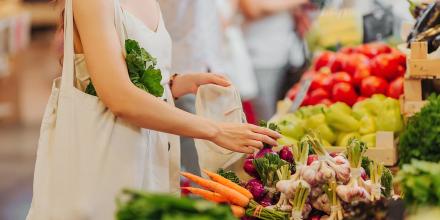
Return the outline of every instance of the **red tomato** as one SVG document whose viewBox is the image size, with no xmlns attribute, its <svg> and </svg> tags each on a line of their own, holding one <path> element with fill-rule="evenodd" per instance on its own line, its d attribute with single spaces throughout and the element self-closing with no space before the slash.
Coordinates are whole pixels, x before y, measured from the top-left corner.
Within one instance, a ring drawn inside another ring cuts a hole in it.
<svg viewBox="0 0 440 220">
<path fill-rule="evenodd" d="M 348 73 L 344 72 L 337 72 L 333 74 L 332 75 L 332 81 L 333 85 L 340 82 L 346 82 L 352 84 L 352 78 Z"/>
<path fill-rule="evenodd" d="M 392 54 L 395 54 L 400 65 L 403 66 L 406 70 L 406 55 L 403 53 L 395 49 L 392 49 Z"/>
<path fill-rule="evenodd" d="M 292 100 L 294 100 L 299 90 L 299 84 L 296 84 L 287 92 L 286 97 L 287 97 Z"/>
<path fill-rule="evenodd" d="M 329 97 L 329 93 L 323 88 L 319 88 L 310 92 L 310 99 L 308 100 L 308 104 L 310 105 L 314 105 L 318 104 L 324 99 L 328 99 Z"/>
<path fill-rule="evenodd" d="M 406 69 L 404 66 L 400 65 L 398 68 L 398 74 L 397 72 L 398 77 L 403 77 L 405 75 Z"/>
<path fill-rule="evenodd" d="M 346 46 L 348 47 L 344 47 L 339 50 L 340 53 L 350 54 L 355 53 L 355 50 L 357 50 L 353 47 L 352 47 Z"/>
<path fill-rule="evenodd" d="M 370 58 L 372 58 L 380 54 L 390 53 L 391 52 L 391 48 L 387 45 L 383 43 L 371 43 L 367 44 L 361 45 L 356 48 L 356 51 L 365 55 Z"/>
<path fill-rule="evenodd" d="M 350 74 L 354 74 L 359 68 L 368 68 L 370 64 L 370 59 L 366 56 L 362 54 L 358 53 L 355 53 L 350 55 L 349 59 L 347 59 L 343 68 L 344 70 L 345 71 Z"/>
<path fill-rule="evenodd" d="M 356 103 L 357 97 L 358 97 L 353 87 L 350 83 L 342 82 L 335 84 L 332 91 L 332 97 L 334 102 L 339 102 L 337 101 L 343 102 L 351 106 Z"/>
<path fill-rule="evenodd" d="M 345 64 L 348 59 L 348 55 L 340 53 L 339 53 L 337 54 L 336 54 L 335 58 L 332 63 L 331 61 L 329 68 L 330 67 L 332 73 L 342 71 Z"/>
<path fill-rule="evenodd" d="M 307 165 L 309 165 L 315 161 L 319 160 L 318 159 L 318 156 L 315 154 L 310 155 L 308 156 Z"/>
<path fill-rule="evenodd" d="M 360 102 L 368 98 L 366 97 L 360 96 L 358 97 L 356 102 Z"/>
<path fill-rule="evenodd" d="M 317 71 L 321 69 L 322 67 L 329 66 L 334 60 L 336 56 L 336 55 L 334 52 L 326 51 L 318 55 L 318 56 L 315 61 L 314 65 L 314 69 Z"/>
<path fill-rule="evenodd" d="M 324 104 L 328 106 L 332 105 L 333 103 L 330 99 L 326 98 L 327 99 L 323 99 L 317 104 Z"/>
<path fill-rule="evenodd" d="M 327 89 L 332 86 L 328 83 L 330 75 L 322 73 L 316 73 L 313 77 L 313 79 L 311 83 L 310 90 L 312 90 L 312 91 L 319 88 L 323 88 L 323 87 Z"/>
<path fill-rule="evenodd" d="M 353 84 L 356 86 L 360 86 L 363 79 L 371 75 L 370 69 L 366 67 L 365 68 L 361 68 L 357 69 L 353 75 Z"/>
<path fill-rule="evenodd" d="M 397 77 L 401 74 L 401 70 L 399 70 L 399 58 L 393 54 L 383 54 L 376 56 L 372 61 L 371 65 L 372 75 L 378 76 L 388 80 L 391 80 Z"/>
<path fill-rule="evenodd" d="M 362 80 L 361 85 L 361 93 L 363 96 L 370 97 L 375 94 L 386 94 L 388 88 L 388 84 L 387 81 L 382 78 L 375 76 L 369 76 Z"/>
<path fill-rule="evenodd" d="M 404 77 L 399 77 L 390 83 L 390 84 L 388 88 L 387 95 L 389 97 L 396 98 L 394 99 L 399 99 L 400 97 L 403 93 Z"/>
</svg>

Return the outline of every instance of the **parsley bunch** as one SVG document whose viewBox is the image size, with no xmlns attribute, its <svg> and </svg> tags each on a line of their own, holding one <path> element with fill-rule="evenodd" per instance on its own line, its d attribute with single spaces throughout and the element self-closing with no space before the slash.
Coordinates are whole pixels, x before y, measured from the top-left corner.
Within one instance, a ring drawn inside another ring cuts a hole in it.
<svg viewBox="0 0 440 220">
<path fill-rule="evenodd" d="M 135 40 L 127 39 L 125 42 L 126 58 L 125 58 L 131 82 L 137 87 L 157 97 L 161 97 L 164 91 L 164 87 L 161 84 L 162 77 L 160 69 L 156 68 L 157 60 L 148 53 L 145 49 L 140 47 L 139 43 Z M 85 93 L 96 96 L 96 91 L 91 81 L 85 91 Z"/>
</svg>

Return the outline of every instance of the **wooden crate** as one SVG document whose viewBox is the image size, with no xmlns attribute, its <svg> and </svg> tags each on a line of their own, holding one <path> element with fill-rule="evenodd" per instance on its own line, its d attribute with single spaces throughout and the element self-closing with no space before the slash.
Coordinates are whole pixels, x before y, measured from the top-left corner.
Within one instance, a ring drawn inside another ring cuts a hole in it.
<svg viewBox="0 0 440 220">
<path fill-rule="evenodd" d="M 366 153 L 366 156 L 376 161 L 384 163 L 385 166 L 393 166 L 397 163 L 398 159 L 397 150 L 397 142 L 394 138 L 393 132 L 378 131 L 376 134 L 376 146 L 373 148 L 369 148 Z M 345 151 L 346 147 L 333 146 L 335 147 L 326 147 L 327 152 L 341 152 Z"/>
</svg>

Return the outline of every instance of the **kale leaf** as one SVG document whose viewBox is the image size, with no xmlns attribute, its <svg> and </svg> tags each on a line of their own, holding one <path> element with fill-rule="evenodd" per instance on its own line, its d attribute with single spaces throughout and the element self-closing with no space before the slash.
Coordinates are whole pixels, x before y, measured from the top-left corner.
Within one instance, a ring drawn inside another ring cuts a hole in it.
<svg viewBox="0 0 440 220">
<path fill-rule="evenodd" d="M 164 88 L 161 84 L 162 77 L 160 69 L 156 68 L 157 60 L 148 53 L 145 49 L 140 47 L 139 43 L 135 40 L 127 39 L 125 42 L 126 57 L 125 59 L 129 74 L 130 79 L 133 84 L 137 87 L 157 97 L 161 97 L 164 92 Z M 92 82 L 90 82 L 85 91 L 85 93 L 96 96 L 97 94 Z"/>
</svg>

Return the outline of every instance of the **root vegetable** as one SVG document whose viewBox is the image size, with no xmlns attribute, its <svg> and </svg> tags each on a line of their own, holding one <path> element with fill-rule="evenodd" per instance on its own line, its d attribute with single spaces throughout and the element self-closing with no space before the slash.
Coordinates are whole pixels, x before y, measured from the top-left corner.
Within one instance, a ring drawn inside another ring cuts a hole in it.
<svg viewBox="0 0 440 220">
<path fill-rule="evenodd" d="M 248 190 L 237 184 L 213 172 L 211 172 L 205 169 L 203 169 L 203 172 L 209 176 L 212 180 L 228 187 L 235 190 L 250 199 L 254 198 L 253 197 L 253 195 Z"/>
<path fill-rule="evenodd" d="M 192 187 L 181 187 L 181 188 L 189 191 L 194 194 L 199 196 L 209 201 L 211 201 L 217 203 L 221 203 L 228 202 L 228 201 L 225 197 L 218 193 L 213 192 L 206 190 L 201 189 Z"/>
<path fill-rule="evenodd" d="M 322 194 L 316 199 L 312 202 L 312 205 L 314 208 L 324 212 L 328 214 L 330 214 L 331 208 L 330 202 L 328 197 L 325 193 L 323 194 Z"/>
<path fill-rule="evenodd" d="M 361 201 L 368 201 L 368 200 L 370 196 L 366 189 L 362 187 L 358 186 L 344 185 L 341 185 L 337 186 L 336 191 L 338 195 L 344 202 L 351 203 Z"/>
<path fill-rule="evenodd" d="M 232 212 L 235 217 L 240 218 L 244 216 L 245 214 L 245 209 L 242 207 L 234 205 L 229 206 L 231 207 Z"/>
</svg>

